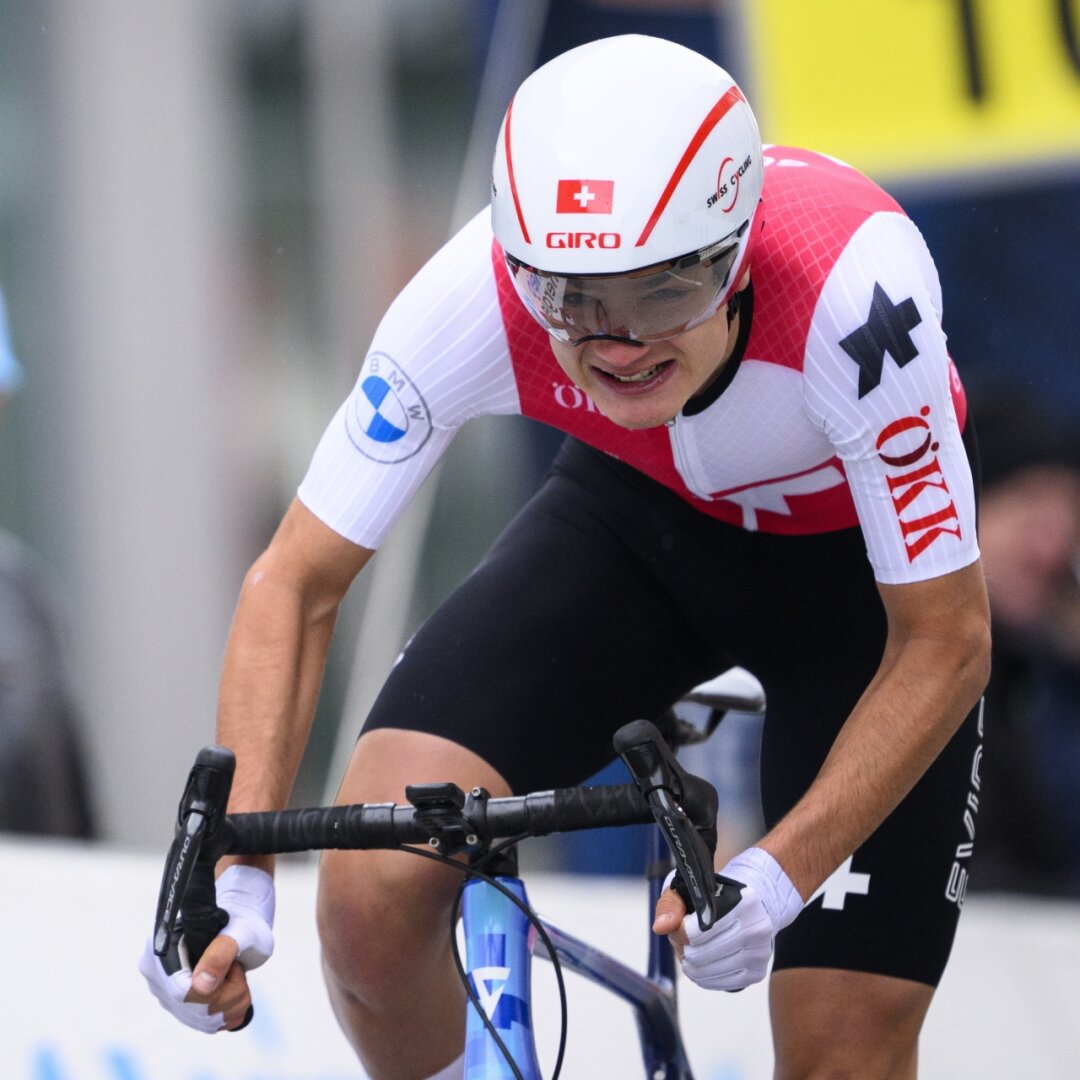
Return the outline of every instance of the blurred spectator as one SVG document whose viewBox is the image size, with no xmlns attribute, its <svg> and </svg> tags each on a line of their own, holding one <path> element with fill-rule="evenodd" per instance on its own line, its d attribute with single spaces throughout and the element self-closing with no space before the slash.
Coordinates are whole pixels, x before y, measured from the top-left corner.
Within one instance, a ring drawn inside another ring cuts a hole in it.
<svg viewBox="0 0 1080 1080">
<path fill-rule="evenodd" d="M 1080 430 L 1060 430 L 1034 401 L 1014 391 L 974 405 L 983 466 L 980 538 L 994 622 L 994 668 L 987 694 L 985 754 L 983 763 L 984 795 L 979 809 L 974 888 L 1080 896 L 1080 659 Z"/>
<path fill-rule="evenodd" d="M 13 537 L 0 530 L 0 831 L 90 838 L 94 832 L 86 774 L 77 729 L 77 717 L 64 662 L 60 622 L 46 573 L 27 549 Z M 0 413 L 23 377 L 11 347 L 3 299 L 0 294 Z"/>
</svg>

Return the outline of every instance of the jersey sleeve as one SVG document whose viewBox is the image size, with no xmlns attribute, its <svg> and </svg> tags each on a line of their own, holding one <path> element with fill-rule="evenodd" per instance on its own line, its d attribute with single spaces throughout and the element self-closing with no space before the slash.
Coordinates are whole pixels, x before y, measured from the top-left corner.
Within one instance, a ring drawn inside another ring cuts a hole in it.
<svg viewBox="0 0 1080 1080">
<path fill-rule="evenodd" d="M 377 329 L 354 388 L 324 432 L 297 495 L 306 507 L 338 533 L 363 547 L 377 548 L 450 444 L 456 431 L 469 419 L 482 415 L 521 411 L 491 264 L 491 235 L 487 210 L 472 220 L 425 265 L 393 302 Z"/>
<path fill-rule="evenodd" d="M 805 408 L 833 444 L 845 470 L 877 581 L 894 584 L 930 579 L 967 566 L 978 558 L 973 481 L 962 438 L 956 402 L 963 397 L 941 325 L 942 299 L 936 268 L 917 228 L 902 213 L 884 212 L 871 215 L 855 232 L 829 275 L 814 311 L 805 359 Z"/>
</svg>

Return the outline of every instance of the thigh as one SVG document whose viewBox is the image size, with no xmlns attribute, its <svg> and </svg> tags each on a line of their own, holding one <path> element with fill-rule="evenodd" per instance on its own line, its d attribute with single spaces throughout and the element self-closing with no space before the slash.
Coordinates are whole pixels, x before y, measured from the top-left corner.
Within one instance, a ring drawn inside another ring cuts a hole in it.
<svg viewBox="0 0 1080 1080">
<path fill-rule="evenodd" d="M 662 541 L 649 536 L 649 502 L 661 491 L 624 489 L 592 473 L 591 454 L 575 454 L 573 468 L 558 465 L 541 490 L 496 543 L 477 568 L 415 635 L 390 675 L 363 729 L 402 728 L 438 735 L 477 754 L 499 772 L 516 792 L 580 783 L 612 759 L 613 731 L 632 719 L 655 716 L 688 687 L 714 673 L 708 648 L 682 618 L 679 606 L 648 566 L 652 547 L 662 548 Z"/>
<path fill-rule="evenodd" d="M 396 850 L 327 850 L 320 857 L 318 913 L 325 946 L 333 942 L 332 959 L 337 966 L 359 963 L 359 957 L 370 966 L 377 952 L 364 942 L 375 926 L 382 942 L 398 948 L 402 939 L 444 935 L 446 923 L 433 920 L 432 912 L 449 905 L 461 879 L 457 872 L 431 860 Z M 407 784 L 454 782 L 465 791 L 480 785 L 496 798 L 510 794 L 509 784 L 486 761 L 461 746 L 428 733 L 385 729 L 367 733 L 358 740 L 335 800 L 337 804 L 405 802 Z M 387 960 L 392 965 L 399 960 L 393 949 Z M 392 968 L 379 976 L 392 974 Z"/>
</svg>

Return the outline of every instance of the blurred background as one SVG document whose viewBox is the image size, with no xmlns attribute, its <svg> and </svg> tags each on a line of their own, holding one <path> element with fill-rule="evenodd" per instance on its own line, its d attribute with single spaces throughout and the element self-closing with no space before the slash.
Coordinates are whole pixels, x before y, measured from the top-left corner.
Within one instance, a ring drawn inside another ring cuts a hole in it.
<svg viewBox="0 0 1080 1080">
<path fill-rule="evenodd" d="M 671 37 L 721 61 L 746 88 L 768 142 L 793 142 L 839 156 L 889 187 L 923 231 L 941 269 L 951 350 L 996 451 L 991 481 L 1008 495 L 984 506 L 984 525 L 1001 520 L 987 559 L 1008 679 L 994 689 L 1000 722 L 987 737 L 985 776 L 1001 773 L 1000 796 L 986 795 L 987 887 L 1076 894 L 1080 850 L 1080 586 L 1080 369 L 1080 7 L 1066 0 L 962 0 L 825 0 L 812 6 L 791 0 L 166 0 L 0 0 L 0 288 L 7 303 L 0 363 L 0 812 L 0 830 L 91 837 L 125 848 L 162 851 L 185 774 L 199 746 L 212 740 L 218 668 L 240 579 L 290 501 L 321 431 L 352 384 L 383 307 L 453 230 L 485 204 L 492 141 L 515 84 L 543 60 L 587 39 L 636 30 Z M 371 697 L 407 635 L 469 567 L 534 484 L 556 441 L 519 417 L 479 422 L 464 435 L 347 603 L 295 803 L 326 798 Z M 713 765 L 733 822 L 732 845 L 753 831 L 754 790 L 731 764 L 754 756 L 756 723 L 734 717 Z"/>
</svg>

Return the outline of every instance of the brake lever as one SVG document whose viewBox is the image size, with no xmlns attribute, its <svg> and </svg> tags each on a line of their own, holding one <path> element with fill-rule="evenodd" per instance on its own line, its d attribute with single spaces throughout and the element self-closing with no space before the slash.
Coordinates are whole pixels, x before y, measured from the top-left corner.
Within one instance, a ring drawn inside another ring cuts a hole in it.
<svg viewBox="0 0 1080 1080">
<path fill-rule="evenodd" d="M 684 771 L 654 724 L 645 720 L 638 720 L 619 728 L 613 739 L 613 745 L 649 806 L 670 848 L 683 883 L 703 930 L 708 929 L 739 900 L 736 893 L 733 903 L 730 889 L 718 888 L 712 860 L 717 841 L 716 824 L 718 797 L 710 782 Z"/>
<path fill-rule="evenodd" d="M 224 747 L 205 747 L 200 751 L 190 772 L 178 809 L 174 837 L 167 856 L 158 897 L 153 936 L 154 949 L 167 973 L 173 974 L 183 966 L 181 946 L 186 947 L 188 963 L 193 968 L 207 947 L 228 921 L 228 914 L 217 906 L 214 879 L 214 867 L 219 855 L 217 841 L 221 832 L 235 768 L 235 755 Z"/>
</svg>

